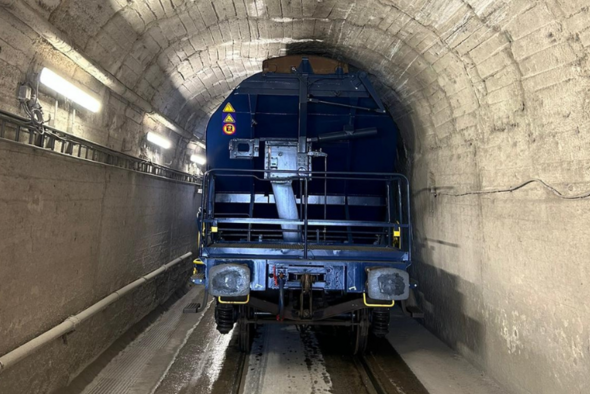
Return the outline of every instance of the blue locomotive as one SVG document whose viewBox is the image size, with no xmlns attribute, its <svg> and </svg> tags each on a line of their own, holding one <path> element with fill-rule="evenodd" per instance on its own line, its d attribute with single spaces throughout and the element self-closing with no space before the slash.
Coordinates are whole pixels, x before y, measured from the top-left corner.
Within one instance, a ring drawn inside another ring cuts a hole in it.
<svg viewBox="0 0 590 394">
<path fill-rule="evenodd" d="M 203 196 L 199 219 L 199 257 L 204 267 L 206 290 L 216 298 L 215 314 L 218 331 L 228 334 L 237 322 L 240 347 L 248 352 L 252 328 L 258 324 L 336 325 L 352 327 L 355 353 L 364 351 L 370 331 L 380 337 L 387 333 L 390 309 L 396 301 L 408 299 L 411 281 L 407 271 L 411 261 L 411 229 L 408 179 L 396 172 L 398 129 L 365 74 L 335 60 L 313 56 L 286 56 L 267 60 L 263 64 L 263 71 L 244 80 L 211 116 L 206 133 L 207 170 L 203 178 Z"/>
</svg>

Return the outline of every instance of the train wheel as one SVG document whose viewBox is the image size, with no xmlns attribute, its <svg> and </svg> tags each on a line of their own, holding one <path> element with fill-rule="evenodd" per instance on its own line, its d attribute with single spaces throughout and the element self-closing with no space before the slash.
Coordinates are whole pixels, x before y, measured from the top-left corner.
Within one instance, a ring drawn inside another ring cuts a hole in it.
<svg viewBox="0 0 590 394">
<path fill-rule="evenodd" d="M 356 321 L 361 324 L 355 326 L 355 329 L 354 354 L 360 354 L 364 353 L 367 347 L 369 336 L 369 329 L 370 325 L 368 309 L 363 309 L 358 311 Z"/>
<path fill-rule="evenodd" d="M 245 353 L 249 353 L 251 348 L 251 338 L 253 330 L 253 324 L 247 323 L 247 319 L 250 314 L 250 308 L 242 307 L 240 310 L 240 316 L 238 320 L 238 334 L 239 348 L 241 352 Z"/>
<path fill-rule="evenodd" d="M 251 344 L 251 339 L 250 341 L 251 333 L 251 324 L 245 322 L 243 318 L 238 321 L 239 335 L 239 348 L 241 352 L 246 353 L 250 352 Z"/>
</svg>

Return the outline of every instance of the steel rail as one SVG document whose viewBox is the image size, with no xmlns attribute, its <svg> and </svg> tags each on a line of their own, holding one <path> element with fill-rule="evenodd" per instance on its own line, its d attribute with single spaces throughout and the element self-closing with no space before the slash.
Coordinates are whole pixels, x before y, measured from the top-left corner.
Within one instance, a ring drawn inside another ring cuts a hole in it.
<svg viewBox="0 0 590 394">
<path fill-rule="evenodd" d="M 245 387 L 245 378 L 247 374 L 248 370 L 248 365 L 249 353 L 245 353 L 241 351 L 239 352 L 238 367 L 235 376 L 233 385 L 232 394 L 239 394 L 244 393 Z"/>
<path fill-rule="evenodd" d="M 388 392 L 383 386 L 380 381 L 372 370 L 364 355 L 357 355 L 352 359 L 355 365 L 363 383 L 370 394 L 387 394 Z"/>
</svg>

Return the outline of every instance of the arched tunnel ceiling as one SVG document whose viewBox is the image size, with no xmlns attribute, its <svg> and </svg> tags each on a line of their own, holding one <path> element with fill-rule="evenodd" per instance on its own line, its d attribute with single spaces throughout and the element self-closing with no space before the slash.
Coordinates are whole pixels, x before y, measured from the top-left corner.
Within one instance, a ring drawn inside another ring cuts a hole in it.
<svg viewBox="0 0 590 394">
<path fill-rule="evenodd" d="M 563 82 L 583 75 L 588 70 L 584 47 L 590 40 L 581 19 L 589 17 L 583 0 L 512 1 L 506 0 L 363 0 L 356 1 L 313 0 L 27 0 L 68 36 L 82 51 L 151 103 L 161 112 L 197 135 L 202 135 L 208 116 L 241 80 L 261 70 L 261 61 L 269 57 L 295 53 L 323 54 L 346 61 L 369 72 L 390 109 L 405 128 L 420 128 L 420 136 L 436 134 L 429 145 L 447 137 L 467 141 L 475 139 L 482 125 L 497 131 L 507 131 L 519 127 L 533 128 L 539 118 L 545 118 L 540 105 L 531 105 L 526 100 L 543 100 L 526 94 L 545 87 L 543 81 L 552 72 L 561 74 L 550 83 Z M 554 125 L 564 130 L 579 125 L 579 119 L 572 117 Z"/>
</svg>

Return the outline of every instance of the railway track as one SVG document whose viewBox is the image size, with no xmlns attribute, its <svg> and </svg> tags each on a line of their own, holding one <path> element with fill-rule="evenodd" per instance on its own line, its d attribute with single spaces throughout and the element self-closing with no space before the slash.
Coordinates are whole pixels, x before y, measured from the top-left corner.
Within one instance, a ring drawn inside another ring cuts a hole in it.
<svg viewBox="0 0 590 394">
<path fill-rule="evenodd" d="M 401 394 L 406 393 L 390 383 L 388 384 L 383 383 L 383 377 L 380 378 L 378 373 L 379 367 L 374 365 L 366 356 L 354 356 L 353 361 L 355 367 L 361 379 L 367 394 Z M 233 385 L 232 394 L 249 394 L 245 388 L 245 381 L 248 370 L 248 364 L 249 354 L 240 353 L 238 364 Z"/>
<path fill-rule="evenodd" d="M 237 368 L 234 382 L 233 387 L 232 394 L 238 394 L 245 393 L 244 386 L 245 388 L 245 379 L 247 372 L 248 368 L 248 364 L 249 354 L 244 353 L 240 352 L 238 363 L 238 368 Z"/>
<path fill-rule="evenodd" d="M 344 330 L 298 331 L 268 326 L 260 329 L 259 335 L 255 338 L 251 354 L 234 354 L 231 372 L 226 375 L 231 378 L 232 394 L 248 394 L 252 393 L 271 394 L 279 394 L 313 392 L 327 392 L 338 394 L 427 394 L 427 391 L 391 346 L 385 338 L 373 338 L 365 354 L 352 356 L 350 349 L 345 344 L 348 337 Z"/>
<path fill-rule="evenodd" d="M 355 356 L 353 360 L 355 366 L 368 393 L 369 394 L 388 394 L 387 389 L 383 385 L 371 367 L 365 356 L 361 355 L 359 356 Z M 394 393 L 398 393 L 397 389 Z"/>
</svg>

